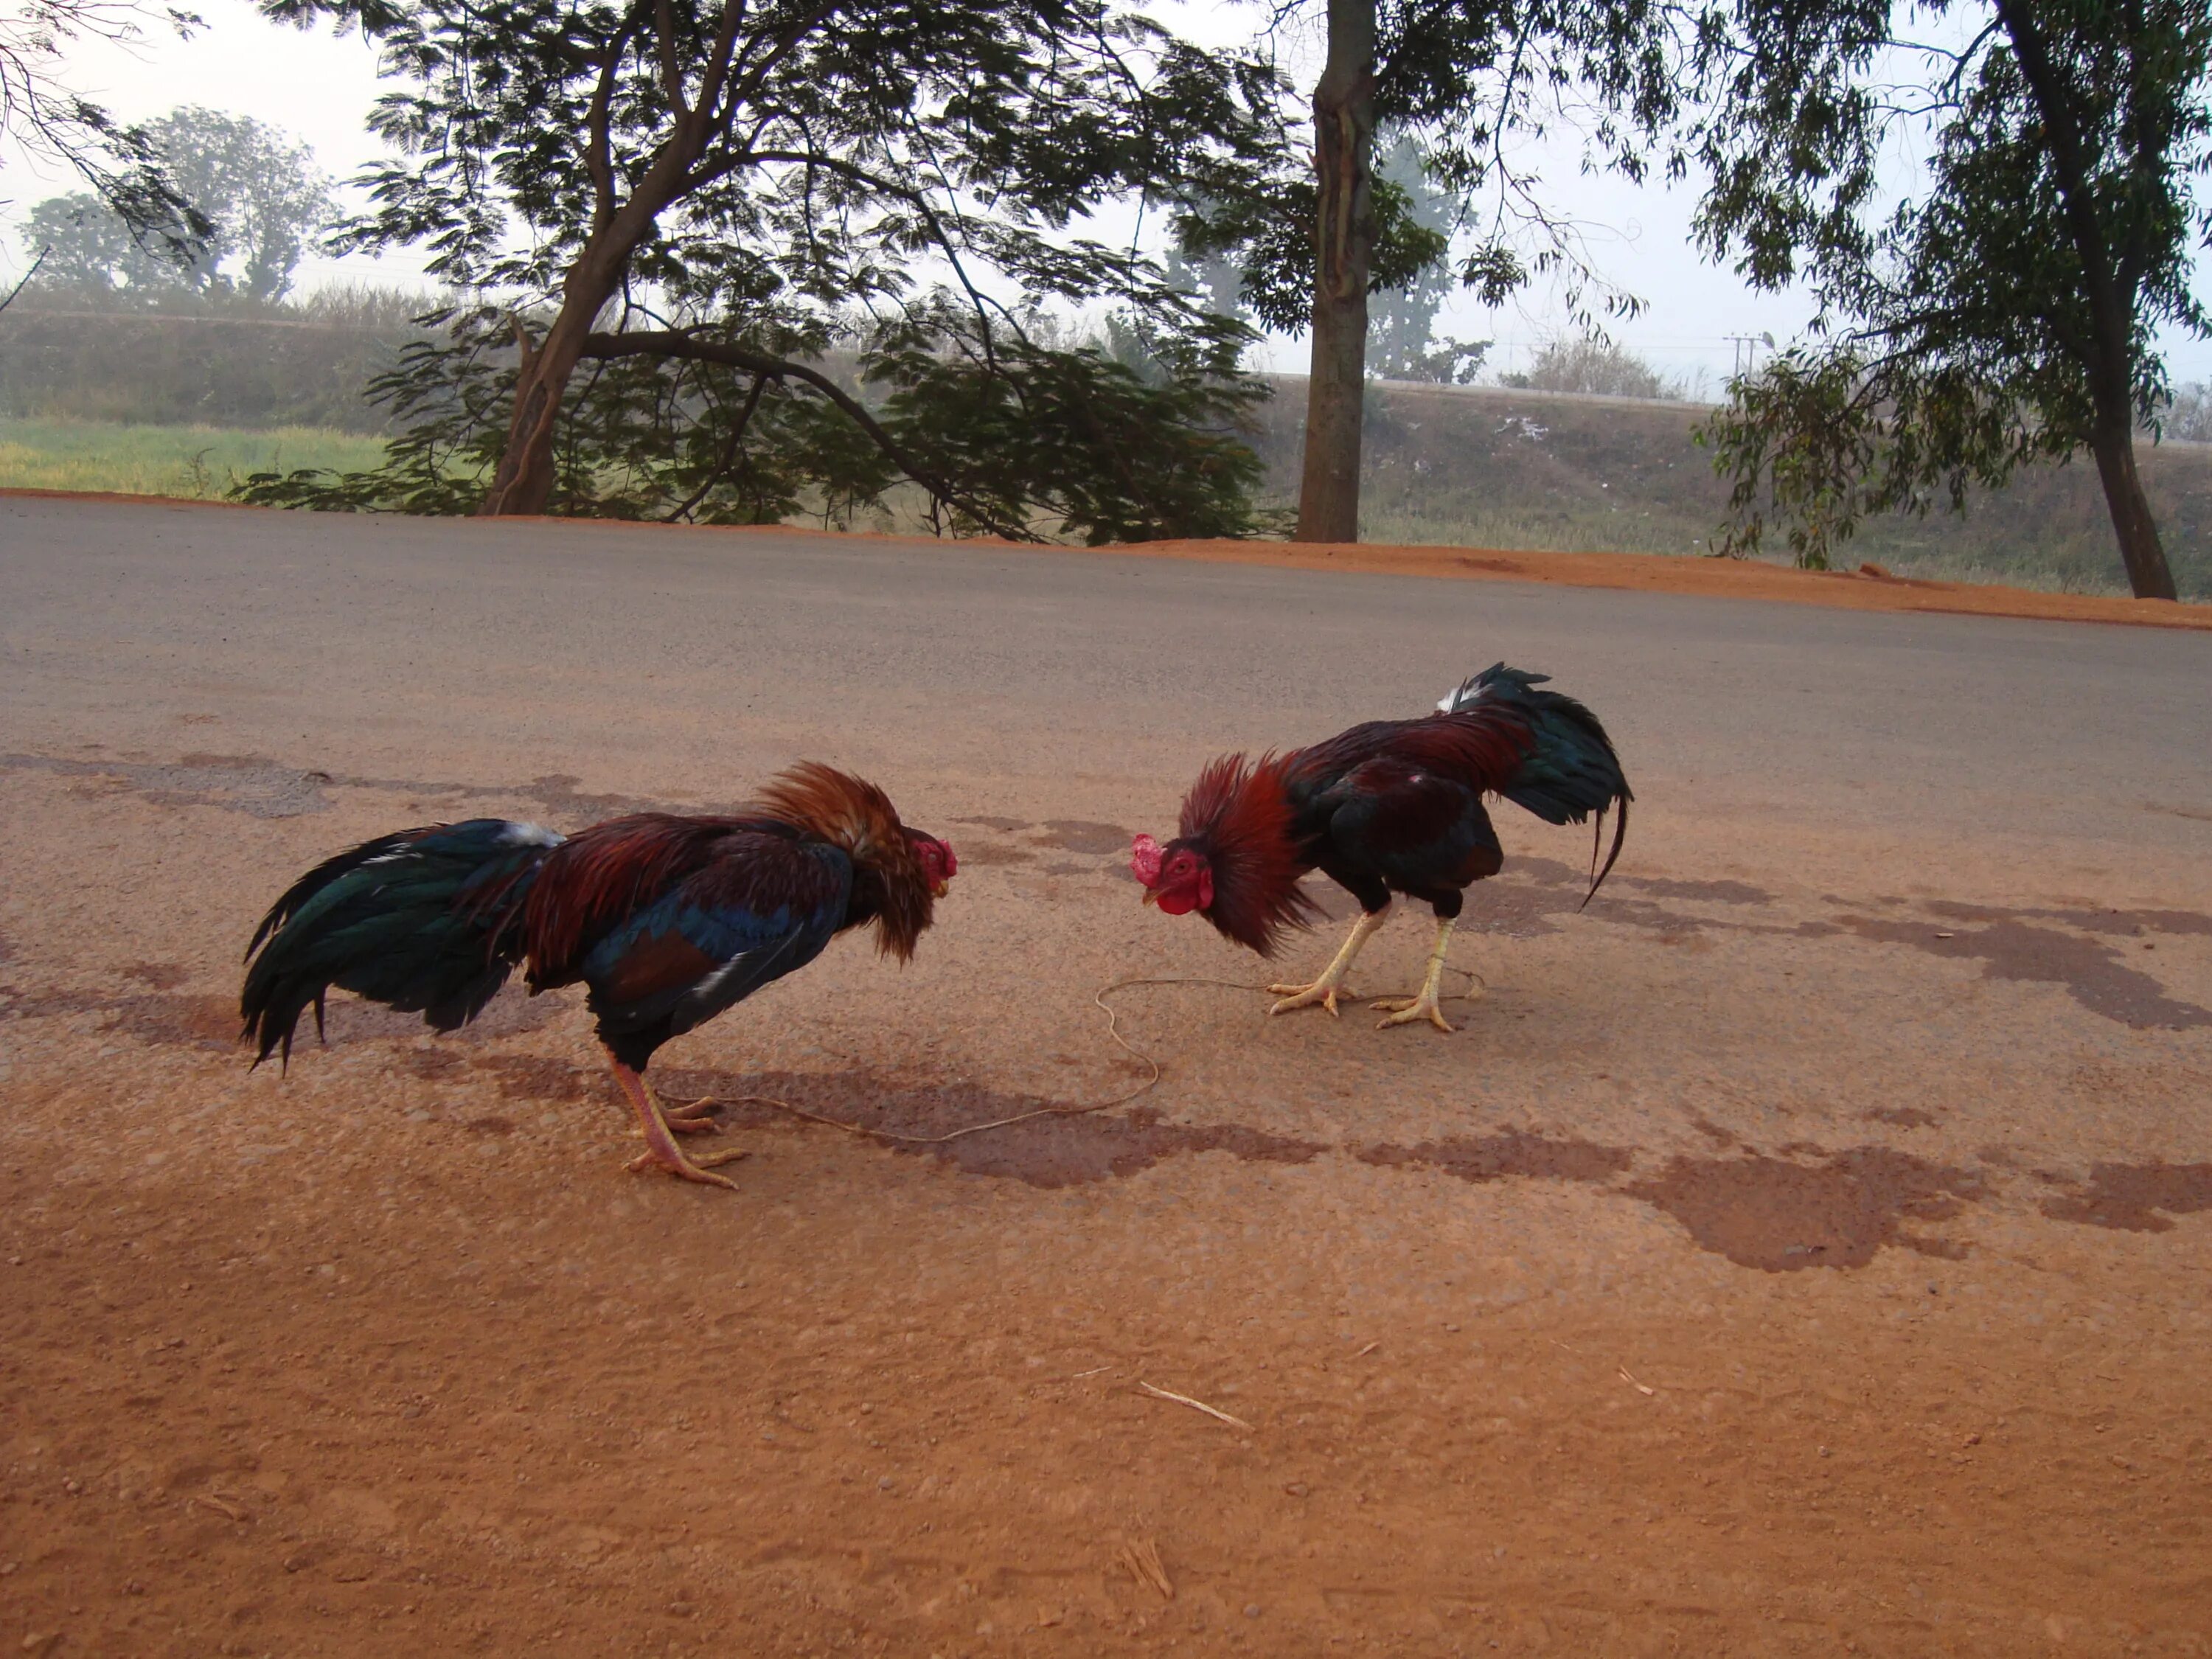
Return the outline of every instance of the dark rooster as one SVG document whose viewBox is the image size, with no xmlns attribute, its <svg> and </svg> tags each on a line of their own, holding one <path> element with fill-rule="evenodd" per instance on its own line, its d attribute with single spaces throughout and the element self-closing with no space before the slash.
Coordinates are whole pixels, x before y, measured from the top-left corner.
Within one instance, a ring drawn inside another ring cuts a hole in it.
<svg viewBox="0 0 2212 1659">
<path fill-rule="evenodd" d="M 486 818 L 400 831 L 337 854 L 306 874 L 277 900 L 251 940 L 240 1009 L 259 1064 L 279 1048 L 288 1063 L 296 1023 L 312 1004 L 320 1033 L 326 992 L 333 984 L 452 1031 L 477 1015 L 519 963 L 532 993 L 582 981 L 615 1077 L 637 1116 L 648 1149 L 630 1168 L 657 1166 L 686 1180 L 732 1187 L 708 1167 L 740 1153 L 693 1162 L 678 1149 L 673 1135 L 713 1130 L 708 1104 L 664 1106 L 641 1075 L 658 1048 L 814 959 L 836 933 L 872 921 L 881 951 L 907 961 L 957 866 L 949 844 L 902 824 L 888 798 L 871 783 L 808 762 L 774 780 L 754 809 L 730 817 L 642 814 L 607 821 L 568 838 L 537 825 Z"/>
<path fill-rule="evenodd" d="M 1316 867 L 1359 900 L 1363 912 L 1339 953 L 1312 985 L 1275 985 L 1272 1014 L 1318 1004 L 1336 1015 L 1338 994 L 1358 951 L 1386 919 L 1393 892 L 1430 903 L 1438 921 L 1437 938 L 1418 996 L 1379 1003 L 1388 1026 L 1424 1018 L 1450 1032 L 1437 1000 L 1448 939 L 1468 885 L 1498 872 L 1504 856 L 1482 798 L 1496 793 L 1553 823 L 1579 823 L 1619 805 L 1612 850 L 1589 887 L 1593 896 L 1619 856 L 1632 794 L 1610 740 L 1595 714 L 1569 696 L 1534 688 L 1549 678 L 1498 665 L 1465 681 L 1424 719 L 1367 722 L 1310 747 L 1250 761 L 1239 753 L 1211 762 L 1183 800 L 1178 836 L 1164 847 L 1146 835 L 1135 838 L 1131 865 L 1150 902 L 1173 915 L 1198 910 L 1229 939 L 1271 957 L 1287 929 L 1307 927 L 1317 912 L 1297 883 Z"/>
</svg>

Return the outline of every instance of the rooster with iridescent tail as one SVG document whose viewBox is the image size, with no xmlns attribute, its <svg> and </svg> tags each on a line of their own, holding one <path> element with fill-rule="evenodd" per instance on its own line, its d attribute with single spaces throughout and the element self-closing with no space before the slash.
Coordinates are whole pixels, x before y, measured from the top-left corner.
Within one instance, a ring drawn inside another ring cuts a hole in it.
<svg viewBox="0 0 2212 1659">
<path fill-rule="evenodd" d="M 1632 794 L 1613 746 L 1596 716 L 1574 699 L 1540 688 L 1549 678 L 1498 665 L 1463 682 L 1423 719 L 1366 722 L 1310 747 L 1253 760 L 1237 753 L 1208 763 L 1182 803 L 1179 834 L 1164 846 L 1147 835 L 1135 838 L 1131 864 L 1149 902 L 1170 915 L 1199 912 L 1227 938 L 1271 957 L 1289 930 L 1307 927 L 1319 912 L 1298 884 L 1316 869 L 1354 896 L 1363 910 L 1340 951 L 1313 983 L 1273 985 L 1273 1014 L 1320 1005 L 1333 1015 L 1358 952 L 1386 919 L 1395 894 L 1431 905 L 1438 927 L 1419 994 L 1377 1004 L 1386 1026 L 1424 1020 L 1449 1033 L 1438 997 L 1449 938 L 1469 885 L 1499 872 L 1504 857 L 1483 800 L 1496 793 L 1553 824 L 1578 823 L 1615 810 L 1614 837 L 1602 867 L 1595 867 L 1588 902 L 1619 857 Z"/>
<path fill-rule="evenodd" d="M 957 866 L 949 844 L 904 824 L 881 789 L 826 766 L 801 763 L 769 785 L 755 807 L 733 816 L 637 815 L 605 822 L 567 838 L 537 825 L 489 818 L 403 830 L 341 853 L 309 872 L 279 897 L 252 937 L 240 1007 L 258 1062 L 279 1049 L 288 1061 L 298 1019 L 312 1006 L 319 1030 L 326 993 L 334 985 L 451 1030 L 476 1018 L 519 964 L 532 991 L 582 982 L 614 1076 L 637 1117 L 647 1148 L 632 1169 L 656 1167 L 689 1181 L 731 1187 L 709 1167 L 741 1153 L 692 1160 L 674 1137 L 712 1131 L 711 1103 L 668 1106 L 642 1076 L 659 1047 L 813 960 L 840 932 L 872 922 L 880 951 L 906 961 Z"/>
</svg>

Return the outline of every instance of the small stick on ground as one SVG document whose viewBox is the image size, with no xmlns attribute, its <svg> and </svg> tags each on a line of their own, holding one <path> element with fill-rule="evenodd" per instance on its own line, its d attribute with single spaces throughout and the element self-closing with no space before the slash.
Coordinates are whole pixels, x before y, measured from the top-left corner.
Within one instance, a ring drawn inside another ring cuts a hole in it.
<svg viewBox="0 0 2212 1659">
<path fill-rule="evenodd" d="M 1655 1395 L 1656 1391 L 1654 1388 L 1644 1384 L 1636 1379 L 1624 1368 L 1620 1368 L 1619 1375 L 1646 1397 Z"/>
<path fill-rule="evenodd" d="M 1249 1431 L 1252 1431 L 1252 1425 L 1247 1422 L 1205 1402 L 1178 1393 L 1157 1388 L 1148 1382 L 1140 1380 L 1139 1386 L 1146 1392 L 1158 1398 L 1181 1404 L 1206 1414 L 1224 1424 Z"/>
<path fill-rule="evenodd" d="M 1127 1541 L 1118 1553 L 1120 1560 L 1140 1583 L 1147 1584 L 1165 1600 L 1173 1601 L 1175 1595 L 1174 1588 L 1166 1572 L 1154 1540 Z"/>
</svg>

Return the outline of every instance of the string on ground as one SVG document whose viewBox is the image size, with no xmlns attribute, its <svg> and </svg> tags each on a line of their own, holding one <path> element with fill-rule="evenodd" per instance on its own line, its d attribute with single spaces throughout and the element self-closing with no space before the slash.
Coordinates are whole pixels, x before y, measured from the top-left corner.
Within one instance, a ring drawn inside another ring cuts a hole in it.
<svg viewBox="0 0 2212 1659">
<path fill-rule="evenodd" d="M 934 1146 L 1042 1118 L 1087 1115 L 1128 1104 L 1154 1089 L 1163 1079 L 1163 1068 L 1153 1056 L 1133 1045 L 1120 1032 L 1118 1014 L 1105 999 L 1119 992 L 1143 987 L 1195 986 L 1273 994 L 1267 985 L 1200 976 L 1135 976 L 1109 983 L 1094 993 L 1092 1001 L 1107 1017 L 1109 1039 L 1148 1068 L 1149 1076 L 1135 1087 L 1113 1097 L 1085 1104 L 1045 1106 L 933 1135 L 914 1135 L 847 1121 L 804 1109 L 776 1097 L 759 1096 L 708 1097 L 684 1104 L 755 1105 L 772 1109 L 797 1118 L 860 1137 L 909 1146 Z M 1446 969 L 1466 975 L 1468 988 L 1444 1000 L 1472 1000 L 1486 982 L 1474 971 L 1447 963 Z"/>
</svg>

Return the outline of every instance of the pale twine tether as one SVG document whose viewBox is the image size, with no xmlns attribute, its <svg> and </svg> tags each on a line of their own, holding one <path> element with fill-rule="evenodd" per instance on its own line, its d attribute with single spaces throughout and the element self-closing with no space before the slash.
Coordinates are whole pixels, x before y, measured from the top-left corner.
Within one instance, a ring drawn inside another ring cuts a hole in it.
<svg viewBox="0 0 2212 1659">
<path fill-rule="evenodd" d="M 933 1146 L 1038 1119 L 1086 1115 L 1126 1105 L 1154 1089 L 1163 1079 L 1163 1069 L 1158 1060 L 1128 1042 L 1119 1031 L 1118 1014 L 1105 999 L 1122 990 L 1151 986 L 1190 985 L 1273 994 L 1270 986 L 1200 976 L 1139 977 L 1115 981 L 1094 993 L 1092 1002 L 1108 1017 L 1109 1038 L 1120 1048 L 1148 1067 L 1150 1075 L 1134 1088 L 1112 1098 L 1083 1105 L 1043 1107 L 934 1135 L 914 1135 L 853 1123 L 812 1112 L 775 1097 L 754 1096 L 728 1097 L 706 1097 L 683 1104 L 759 1105 L 854 1135 L 910 1146 Z M 1467 976 L 1469 988 L 1444 1000 L 1473 1000 L 1477 985 L 1486 988 L 1486 982 L 1473 971 L 1446 962 L 1446 969 Z M 1395 994 L 1384 994 L 1381 1000 L 1394 1000 Z"/>
</svg>

